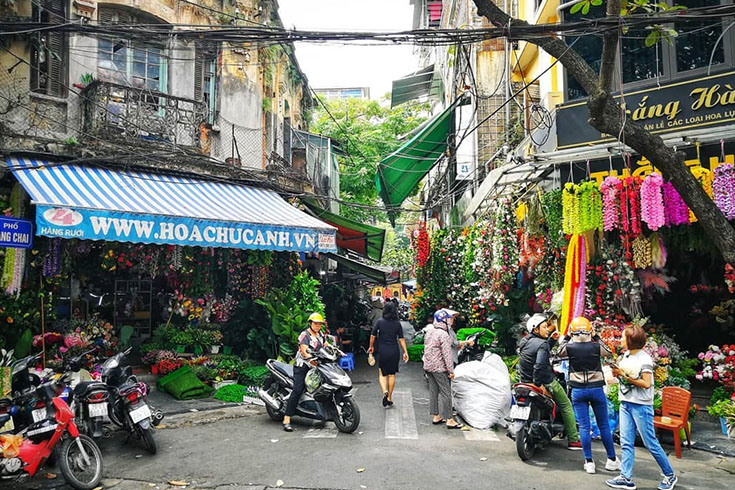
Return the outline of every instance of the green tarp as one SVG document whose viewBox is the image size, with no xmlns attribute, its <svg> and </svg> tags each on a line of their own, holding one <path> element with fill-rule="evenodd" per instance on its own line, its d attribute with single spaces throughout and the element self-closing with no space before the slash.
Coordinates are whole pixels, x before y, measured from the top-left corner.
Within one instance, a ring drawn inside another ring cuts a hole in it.
<svg viewBox="0 0 735 490">
<path fill-rule="evenodd" d="M 423 97 L 434 97 L 440 99 L 443 97 L 443 85 L 441 77 L 436 75 L 434 65 L 431 65 L 400 79 L 392 81 L 391 100 L 391 107 L 395 107 L 403 103 Z"/>
<path fill-rule="evenodd" d="M 337 233 L 337 246 L 346 249 L 351 250 L 363 256 L 378 262 L 381 262 L 385 237 L 385 230 L 381 228 L 375 227 L 349 219 L 322 209 L 316 201 L 309 199 L 302 199 L 303 202 L 310 213 L 321 220 L 338 228 Z"/>
<path fill-rule="evenodd" d="M 159 390 L 165 391 L 178 400 L 188 400 L 209 397 L 213 391 L 213 388 L 209 387 L 199 380 L 195 373 L 191 370 L 189 366 L 184 366 L 160 379 L 157 384 Z"/>
<path fill-rule="evenodd" d="M 453 132 L 454 110 L 461 99 L 458 99 L 442 112 L 433 118 L 421 130 L 397 150 L 379 162 L 376 178 L 376 183 L 380 197 L 388 208 L 399 207 L 402 203 L 416 188 L 418 184 L 444 154 L 447 148 L 449 135 Z"/>
<path fill-rule="evenodd" d="M 400 274 L 389 268 L 369 265 L 338 254 L 326 253 L 325 256 L 336 261 L 340 265 L 354 272 L 354 278 L 377 284 L 384 285 L 392 284 L 400 282 Z"/>
</svg>

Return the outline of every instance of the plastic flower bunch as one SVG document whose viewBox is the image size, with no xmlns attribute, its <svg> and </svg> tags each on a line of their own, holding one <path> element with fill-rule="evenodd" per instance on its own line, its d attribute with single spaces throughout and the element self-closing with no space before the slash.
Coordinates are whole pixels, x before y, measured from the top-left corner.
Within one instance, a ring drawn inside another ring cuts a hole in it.
<svg viewBox="0 0 735 490">
<path fill-rule="evenodd" d="M 707 351 L 698 354 L 698 359 L 703 363 L 703 369 L 695 376 L 697 380 L 711 379 L 720 383 L 731 390 L 735 388 L 735 344 L 726 344 L 721 347 L 716 345 L 710 345 Z"/>
</svg>

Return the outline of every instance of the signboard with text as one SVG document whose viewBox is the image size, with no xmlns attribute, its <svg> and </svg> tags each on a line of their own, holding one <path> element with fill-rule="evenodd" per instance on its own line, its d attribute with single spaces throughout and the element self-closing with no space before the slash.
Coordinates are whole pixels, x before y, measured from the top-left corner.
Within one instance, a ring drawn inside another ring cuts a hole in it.
<svg viewBox="0 0 735 490">
<path fill-rule="evenodd" d="M 31 248 L 33 239 L 33 225 L 31 221 L 21 219 L 5 217 L 0 217 L 0 247 L 17 248 Z"/>
<path fill-rule="evenodd" d="M 686 81 L 678 81 L 647 89 L 624 93 L 627 117 L 654 134 L 664 134 L 685 129 L 702 128 L 726 124 L 735 121 L 735 70 L 723 73 Z M 586 100 L 560 106 L 557 112 L 557 149 L 571 148 L 616 140 L 612 136 L 601 133 L 589 125 Z M 614 97 L 620 103 L 620 94 Z"/>
</svg>

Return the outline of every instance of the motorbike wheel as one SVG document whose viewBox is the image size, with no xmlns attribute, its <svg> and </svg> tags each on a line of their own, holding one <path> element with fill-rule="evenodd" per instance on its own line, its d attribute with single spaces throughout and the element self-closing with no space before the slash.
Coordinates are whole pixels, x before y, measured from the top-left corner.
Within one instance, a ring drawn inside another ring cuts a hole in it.
<svg viewBox="0 0 735 490">
<path fill-rule="evenodd" d="M 142 441 L 145 448 L 150 454 L 155 455 L 157 452 L 157 446 L 154 438 L 153 433 L 151 428 L 144 428 L 138 427 L 139 433 Z"/>
<path fill-rule="evenodd" d="M 352 398 L 346 398 L 340 410 L 339 406 L 336 411 L 336 415 L 334 421 L 337 428 L 340 432 L 347 433 L 352 433 L 358 428 L 360 421 L 360 413 L 359 408 L 356 403 Z"/>
<path fill-rule="evenodd" d="M 102 455 L 100 449 L 93 439 L 85 435 L 80 435 L 79 439 L 90 461 L 87 466 L 75 438 L 67 438 L 63 443 L 59 451 L 58 460 L 61 472 L 69 486 L 78 490 L 91 490 L 97 487 L 102 478 L 103 470 Z"/>
<path fill-rule="evenodd" d="M 530 439 L 528 432 L 528 428 L 525 424 L 519 428 L 520 429 L 516 432 L 515 439 L 517 452 L 519 456 L 522 461 L 526 461 L 532 458 L 534 451 L 534 446 Z"/>
<path fill-rule="evenodd" d="M 273 408 L 266 403 L 265 405 L 266 411 L 269 417 L 274 421 L 278 422 L 282 422 L 285 415 L 283 406 L 279 411 Z M 270 391 L 271 386 L 277 382 L 273 376 L 269 376 L 265 381 L 263 386 L 263 390 Z"/>
</svg>

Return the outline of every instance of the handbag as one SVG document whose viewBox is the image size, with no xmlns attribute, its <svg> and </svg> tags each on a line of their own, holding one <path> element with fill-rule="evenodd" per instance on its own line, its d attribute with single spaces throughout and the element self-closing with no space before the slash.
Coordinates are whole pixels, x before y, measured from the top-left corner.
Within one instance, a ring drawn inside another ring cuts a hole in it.
<svg viewBox="0 0 735 490">
<path fill-rule="evenodd" d="M 371 352 L 368 356 L 368 357 L 367 361 L 370 367 L 374 366 L 376 362 L 375 358 Z"/>
</svg>

